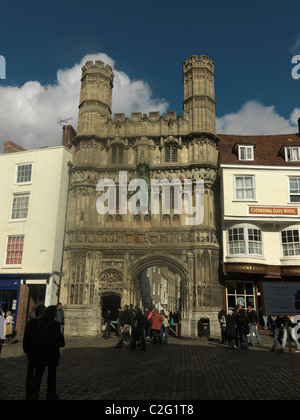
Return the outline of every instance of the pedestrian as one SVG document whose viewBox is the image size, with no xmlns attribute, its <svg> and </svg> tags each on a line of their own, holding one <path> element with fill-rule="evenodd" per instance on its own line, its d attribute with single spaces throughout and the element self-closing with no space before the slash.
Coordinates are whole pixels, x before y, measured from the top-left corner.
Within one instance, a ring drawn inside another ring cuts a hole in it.
<svg viewBox="0 0 300 420">
<path fill-rule="evenodd" d="M 280 351 L 284 352 L 286 344 L 288 337 L 289 333 L 296 346 L 296 350 L 295 351 L 296 353 L 300 353 L 300 347 L 299 342 L 295 334 L 295 328 L 298 324 L 298 322 L 294 322 L 294 316 L 286 316 L 288 317 L 284 317 L 284 326 L 282 342 L 282 346 L 280 350 Z"/>
<path fill-rule="evenodd" d="M 280 316 L 275 317 L 271 316 L 270 319 L 270 324 L 273 331 L 274 340 L 272 350 L 272 352 L 276 352 L 277 351 L 277 347 L 279 340 L 280 333 L 283 331 L 284 323 L 284 317 Z"/>
<path fill-rule="evenodd" d="M 57 314 L 57 305 L 53 305 L 48 307 L 43 315 L 33 324 L 34 320 L 32 320 L 32 330 L 27 332 L 24 336 L 23 347 L 25 354 L 27 354 L 30 359 L 34 372 L 32 380 L 32 390 L 30 398 L 34 400 L 38 400 L 42 378 L 46 368 L 48 366 L 47 387 L 47 400 L 54 400 L 58 399 L 56 392 L 56 374 L 58 363 L 59 365 L 60 352 L 59 348 L 65 346 L 64 336 L 61 332 L 60 325 L 55 319 Z"/>
<path fill-rule="evenodd" d="M 236 305 L 236 306 L 233 312 L 233 317 L 236 327 L 237 325 L 236 319 L 239 315 L 239 313 L 242 309 L 241 305 Z M 241 345 L 241 341 L 240 332 L 237 328 L 236 331 L 236 336 L 235 343 L 236 347 L 239 347 Z"/>
<path fill-rule="evenodd" d="M 240 310 L 238 315 L 236 318 L 237 325 L 237 329 L 239 332 L 241 339 L 241 348 L 247 350 L 249 349 L 249 345 L 247 337 L 250 331 L 249 324 L 249 317 L 247 313 L 246 313 L 244 309 L 243 309 L 241 310 Z"/>
<path fill-rule="evenodd" d="M 224 309 L 223 309 L 219 312 L 218 316 L 218 320 L 220 325 L 221 333 L 221 337 L 222 339 L 221 344 L 226 344 L 226 313 Z"/>
<path fill-rule="evenodd" d="M 250 326 L 250 346 L 253 346 L 253 334 L 255 334 L 258 342 L 258 346 L 262 344 L 260 336 L 257 329 L 257 326 L 259 318 L 255 310 L 254 311 L 252 305 L 249 305 L 248 308 L 248 314 Z"/>
<path fill-rule="evenodd" d="M 111 312 L 109 308 L 105 313 L 104 316 L 104 323 L 106 327 L 104 331 L 104 339 L 106 339 L 110 338 L 110 334 L 111 320 Z"/>
<path fill-rule="evenodd" d="M 151 321 L 152 313 L 150 312 L 148 307 L 145 307 L 144 311 L 144 315 L 146 319 L 145 328 L 145 338 L 150 338 L 151 328 Z"/>
<path fill-rule="evenodd" d="M 42 317 L 45 312 L 46 308 L 44 305 L 38 305 L 35 309 L 34 314 L 30 319 L 26 326 L 24 335 L 23 340 L 23 349 L 27 356 L 28 361 L 26 381 L 26 400 L 33 400 L 34 398 L 33 379 L 35 371 L 35 364 L 32 356 L 31 345 L 35 342 L 38 335 L 39 334 L 38 329 L 38 320 Z"/>
<path fill-rule="evenodd" d="M 153 339 L 153 343 L 156 344 L 157 344 L 158 341 L 161 345 L 162 344 L 160 332 L 163 319 L 162 317 L 156 308 L 153 309 L 152 320 L 152 324 L 151 328 Z"/>
<path fill-rule="evenodd" d="M 12 315 L 10 311 L 9 310 L 6 314 L 5 323 L 5 334 L 6 338 L 5 339 L 6 343 L 10 343 L 12 341 L 13 333 L 13 319 Z"/>
<path fill-rule="evenodd" d="M 233 311 L 231 310 L 229 310 L 226 319 L 226 336 L 228 341 L 228 345 L 230 349 L 234 349 L 235 348 L 236 336 L 236 326 L 235 319 L 233 315 Z"/>
<path fill-rule="evenodd" d="M 168 344 L 168 339 L 170 324 L 171 320 L 170 319 L 170 313 L 167 308 L 167 305 L 165 305 L 163 310 L 162 313 L 163 321 L 161 329 L 161 340 L 163 343 L 163 337 L 165 337 L 164 342 L 166 344 Z"/>
<path fill-rule="evenodd" d="M 2 345 L 5 341 L 5 319 L 0 313 L 0 353 L 1 355 Z"/>
<path fill-rule="evenodd" d="M 144 351 L 146 350 L 145 339 L 145 335 L 144 328 L 147 321 L 146 317 L 145 316 L 142 312 L 139 306 L 137 305 L 134 310 L 133 328 L 133 332 L 132 337 L 133 338 L 131 346 L 132 350 L 135 350 L 136 346 L 136 342 L 142 341 L 141 342 L 141 350 Z"/>
<path fill-rule="evenodd" d="M 132 319 L 132 315 L 129 309 L 128 305 L 124 305 L 124 308 L 120 316 L 120 327 L 121 335 L 120 333 L 119 343 L 114 347 L 118 348 L 122 348 L 123 343 L 124 339 L 130 343 L 131 345 L 132 341 L 131 334 L 130 334 Z"/>
<path fill-rule="evenodd" d="M 64 334 L 64 326 L 65 322 L 64 311 L 62 308 L 62 306 L 61 302 L 58 302 L 57 307 L 57 314 L 56 321 L 59 322 L 61 329 L 61 333 Z"/>
</svg>

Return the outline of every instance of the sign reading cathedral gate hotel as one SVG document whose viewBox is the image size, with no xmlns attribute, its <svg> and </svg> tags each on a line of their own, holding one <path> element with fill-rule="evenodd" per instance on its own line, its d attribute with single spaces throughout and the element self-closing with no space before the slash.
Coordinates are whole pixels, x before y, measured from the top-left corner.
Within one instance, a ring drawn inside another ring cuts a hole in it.
<svg viewBox="0 0 300 420">
<path fill-rule="evenodd" d="M 282 217 L 295 217 L 299 216 L 299 208 L 297 207 L 279 207 L 257 206 L 248 206 L 248 215 L 253 216 L 257 215 L 261 216 Z"/>
</svg>

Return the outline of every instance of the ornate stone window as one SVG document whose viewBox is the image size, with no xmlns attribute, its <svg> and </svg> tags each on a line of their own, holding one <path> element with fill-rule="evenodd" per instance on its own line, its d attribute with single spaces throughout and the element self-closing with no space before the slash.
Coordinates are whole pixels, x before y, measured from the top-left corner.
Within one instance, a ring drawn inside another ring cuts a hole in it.
<svg viewBox="0 0 300 420">
<path fill-rule="evenodd" d="M 108 269 L 103 273 L 101 277 L 100 282 L 111 283 L 115 283 L 122 282 L 122 275 L 118 270 L 112 269 Z"/>
<path fill-rule="evenodd" d="M 111 150 L 112 154 L 111 155 L 111 163 L 114 164 L 123 164 L 124 162 L 124 148 L 121 146 L 113 146 Z"/>
<path fill-rule="evenodd" d="M 165 148 L 165 162 L 171 162 L 173 163 L 178 161 L 178 149 L 177 145 L 173 144 L 168 144 Z"/>
</svg>

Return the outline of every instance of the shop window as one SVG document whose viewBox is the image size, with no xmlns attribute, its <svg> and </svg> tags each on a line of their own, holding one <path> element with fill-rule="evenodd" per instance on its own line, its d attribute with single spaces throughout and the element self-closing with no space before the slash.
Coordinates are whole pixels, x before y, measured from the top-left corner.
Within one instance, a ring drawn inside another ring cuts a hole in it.
<svg viewBox="0 0 300 420">
<path fill-rule="evenodd" d="M 300 229 L 288 229 L 281 232 L 281 237 L 282 253 L 283 257 L 299 257 L 300 255 Z"/>
<path fill-rule="evenodd" d="M 226 284 L 227 308 L 233 310 L 236 305 L 240 305 L 245 309 L 251 304 L 255 310 L 255 301 L 254 284 L 253 282 L 233 281 L 227 281 Z"/>
</svg>

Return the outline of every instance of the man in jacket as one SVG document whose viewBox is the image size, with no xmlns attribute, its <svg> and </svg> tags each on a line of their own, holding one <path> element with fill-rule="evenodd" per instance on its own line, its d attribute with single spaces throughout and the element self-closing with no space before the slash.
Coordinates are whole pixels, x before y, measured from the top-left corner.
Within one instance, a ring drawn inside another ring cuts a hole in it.
<svg viewBox="0 0 300 420">
<path fill-rule="evenodd" d="M 132 343 L 132 339 L 130 335 L 130 329 L 132 321 L 132 315 L 129 309 L 128 305 L 125 305 L 123 311 L 120 316 L 120 329 L 121 335 L 119 343 L 114 347 L 119 348 L 121 348 L 123 344 L 124 339 L 126 339 L 131 343 Z"/>
<path fill-rule="evenodd" d="M 259 318 L 255 310 L 254 311 L 252 305 L 249 305 L 248 308 L 248 315 L 250 326 L 250 346 L 253 346 L 253 332 L 256 336 L 258 341 L 259 346 L 260 345 L 262 344 L 260 336 L 257 330 L 257 326 L 259 319 Z"/>
</svg>

